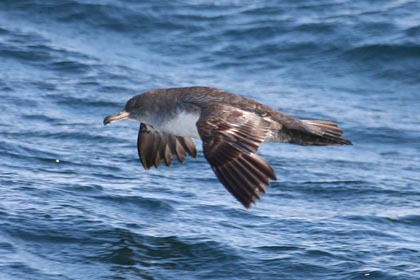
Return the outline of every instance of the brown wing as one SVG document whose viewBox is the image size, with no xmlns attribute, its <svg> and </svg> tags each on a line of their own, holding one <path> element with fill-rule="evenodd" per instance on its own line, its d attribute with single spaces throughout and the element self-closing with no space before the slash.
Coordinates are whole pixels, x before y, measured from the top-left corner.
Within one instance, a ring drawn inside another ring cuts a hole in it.
<svg viewBox="0 0 420 280">
<path fill-rule="evenodd" d="M 253 113 L 240 110 L 234 107 L 224 105 L 216 104 L 210 106 L 203 111 L 197 123 L 198 130 L 203 143 L 203 148 L 204 154 L 218 178 L 230 193 L 247 208 L 251 208 L 251 203 L 255 203 L 256 199 L 261 197 L 261 193 L 265 193 L 270 179 L 275 180 L 276 176 L 270 165 L 261 157 L 256 154 L 260 146 L 264 141 L 269 131 L 271 124 L 270 122 Z"/>
<path fill-rule="evenodd" d="M 152 166 L 159 167 L 163 161 L 168 166 L 172 165 L 173 161 L 173 157 L 175 154 L 177 158 L 182 164 L 188 154 L 195 158 L 197 156 L 197 152 L 195 144 L 193 140 L 187 137 L 176 136 L 171 134 L 167 134 L 153 128 L 153 126 L 141 123 L 140 126 L 137 143 L 138 152 L 140 160 L 145 169 L 150 169 Z"/>
<path fill-rule="evenodd" d="M 274 137 L 275 141 L 301 145 L 351 145 L 351 141 L 347 140 L 342 137 L 343 132 L 336 123 L 329 121 L 325 121 L 311 120 L 313 121 L 302 120 L 289 116 L 270 107 L 262 104 L 251 99 L 216 88 L 204 87 L 191 87 L 187 89 L 185 88 L 171 89 L 169 90 L 182 91 L 188 90 L 194 93 L 182 98 L 184 102 L 194 104 L 200 107 L 204 107 L 210 102 L 217 102 L 243 109 L 245 111 L 252 112 L 262 117 L 269 117 L 280 125 L 277 137 Z"/>
</svg>

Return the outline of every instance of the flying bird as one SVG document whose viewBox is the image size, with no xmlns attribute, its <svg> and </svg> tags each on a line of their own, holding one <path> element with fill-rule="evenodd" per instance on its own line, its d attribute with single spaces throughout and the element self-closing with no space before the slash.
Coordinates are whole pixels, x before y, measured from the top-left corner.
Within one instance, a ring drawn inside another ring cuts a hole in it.
<svg viewBox="0 0 420 280">
<path fill-rule="evenodd" d="M 241 203 L 248 209 L 264 193 L 271 180 L 277 180 L 274 170 L 266 160 L 257 154 L 259 148 L 263 142 L 275 142 L 315 146 L 338 145 L 351 145 L 350 141 L 342 137 L 343 131 L 336 123 L 326 120 L 302 120 L 287 115 L 267 106 L 250 99 L 216 88 L 195 86 L 189 87 L 150 90 L 135 96 L 128 100 L 123 110 L 119 114 L 108 116 L 103 121 L 104 125 L 121 120 L 132 119 L 140 122 L 137 145 L 140 160 L 145 169 L 149 169 L 153 166 L 157 168 L 163 163 L 168 166 L 172 165 L 174 156 L 182 163 L 188 155 L 196 158 L 197 150 L 193 139 L 202 139 L 203 153 L 217 177 L 227 190 Z"/>
</svg>

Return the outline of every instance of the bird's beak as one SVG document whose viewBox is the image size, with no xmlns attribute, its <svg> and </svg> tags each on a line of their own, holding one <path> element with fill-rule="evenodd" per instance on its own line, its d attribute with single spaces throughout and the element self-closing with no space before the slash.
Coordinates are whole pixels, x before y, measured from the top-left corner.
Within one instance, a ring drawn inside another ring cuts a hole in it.
<svg viewBox="0 0 420 280">
<path fill-rule="evenodd" d="M 104 125 L 106 125 L 113 122 L 124 120 L 129 118 L 130 113 L 125 111 L 123 111 L 119 113 L 119 114 L 107 116 L 103 121 Z"/>
</svg>

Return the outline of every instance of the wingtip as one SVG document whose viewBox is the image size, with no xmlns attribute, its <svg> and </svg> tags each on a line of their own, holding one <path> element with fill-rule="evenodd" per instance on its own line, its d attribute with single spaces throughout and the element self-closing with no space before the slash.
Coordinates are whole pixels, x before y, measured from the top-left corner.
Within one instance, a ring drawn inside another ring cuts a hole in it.
<svg viewBox="0 0 420 280">
<path fill-rule="evenodd" d="M 353 145 L 353 143 L 349 140 L 345 139 L 341 139 L 343 140 L 342 143 L 344 145 Z"/>
<path fill-rule="evenodd" d="M 250 201 L 246 202 L 240 201 L 243 206 L 244 206 L 246 210 L 250 210 L 252 207 L 252 206 L 256 204 L 256 201 L 255 197 Z"/>
</svg>

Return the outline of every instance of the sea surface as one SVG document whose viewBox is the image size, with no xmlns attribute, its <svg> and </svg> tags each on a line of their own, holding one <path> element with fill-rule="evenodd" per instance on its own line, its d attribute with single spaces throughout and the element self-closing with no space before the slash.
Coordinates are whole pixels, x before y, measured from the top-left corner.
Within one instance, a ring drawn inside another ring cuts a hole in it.
<svg viewBox="0 0 420 280">
<path fill-rule="evenodd" d="M 0 5 L 0 280 L 53 279 L 335 279 L 420 279 L 420 1 L 398 0 L 355 1 L 349 0 L 299 1 L 225 1 L 19 0 L 1 0 Z M 326 119 L 338 122 L 354 146 L 330 147 L 306 147 L 283 144 L 265 144 L 259 153 L 271 163 L 279 178 L 251 210 L 246 210 L 220 184 L 203 156 L 199 140 L 199 157 L 171 167 L 145 171 L 138 160 L 136 145 L 138 123 L 127 121 L 104 127 L 102 121 L 105 116 L 119 112 L 130 97 L 150 89 L 194 85 L 213 86 L 252 98 L 290 115 L 306 119 Z"/>
</svg>

